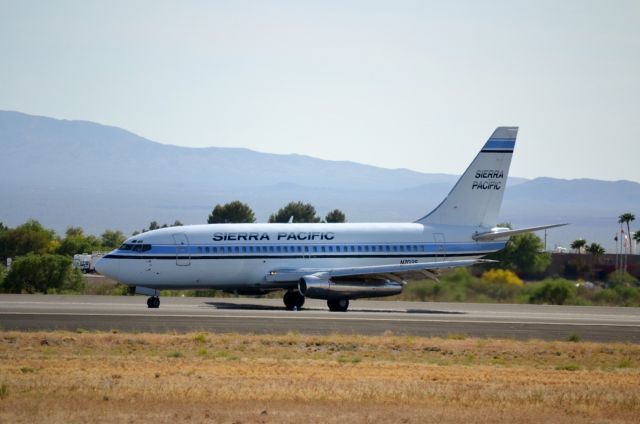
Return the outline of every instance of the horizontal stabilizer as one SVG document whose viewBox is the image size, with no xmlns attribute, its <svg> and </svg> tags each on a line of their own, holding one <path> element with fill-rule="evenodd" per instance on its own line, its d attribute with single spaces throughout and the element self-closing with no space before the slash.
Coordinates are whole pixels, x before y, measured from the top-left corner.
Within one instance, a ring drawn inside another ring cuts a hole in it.
<svg viewBox="0 0 640 424">
<path fill-rule="evenodd" d="M 517 229 L 512 230 L 507 228 L 495 228 L 488 232 L 481 233 L 475 234 L 472 238 L 477 241 L 488 241 L 503 238 L 509 237 L 514 235 L 542 230 L 552 228 L 568 225 L 566 222 L 561 224 L 554 224 L 532 227 Z"/>
</svg>

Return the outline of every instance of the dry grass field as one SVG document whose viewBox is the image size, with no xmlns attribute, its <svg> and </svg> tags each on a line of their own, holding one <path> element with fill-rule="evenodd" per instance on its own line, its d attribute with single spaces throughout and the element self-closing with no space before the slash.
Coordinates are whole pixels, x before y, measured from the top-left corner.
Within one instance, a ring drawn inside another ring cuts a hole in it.
<svg viewBox="0 0 640 424">
<path fill-rule="evenodd" d="M 640 345 L 470 339 L 458 334 L 445 339 L 387 335 L 373 337 L 342 335 L 337 336 L 205 334 L 136 334 L 74 332 L 0 332 L 0 423 L 157 422 L 185 423 L 198 422 L 247 423 L 313 422 L 317 423 L 386 422 L 400 423 L 517 422 L 531 423 L 550 422 L 638 423 L 640 415 Z"/>
</svg>

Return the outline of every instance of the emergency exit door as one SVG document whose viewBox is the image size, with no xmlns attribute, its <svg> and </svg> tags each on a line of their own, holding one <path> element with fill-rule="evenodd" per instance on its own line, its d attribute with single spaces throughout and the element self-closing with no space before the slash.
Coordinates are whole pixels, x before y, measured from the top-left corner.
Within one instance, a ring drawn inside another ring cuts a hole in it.
<svg viewBox="0 0 640 424">
<path fill-rule="evenodd" d="M 435 261 L 440 261 L 446 259 L 446 242 L 445 237 L 443 233 L 434 233 L 433 235 L 435 247 Z"/>
</svg>

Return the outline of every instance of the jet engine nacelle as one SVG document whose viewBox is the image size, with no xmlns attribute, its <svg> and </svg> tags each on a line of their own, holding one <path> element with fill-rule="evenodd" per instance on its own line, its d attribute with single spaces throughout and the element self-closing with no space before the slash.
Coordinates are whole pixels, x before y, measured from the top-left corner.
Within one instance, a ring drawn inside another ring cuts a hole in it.
<svg viewBox="0 0 640 424">
<path fill-rule="evenodd" d="M 375 279 L 357 279 L 352 280 L 332 279 L 324 279 L 312 275 L 301 277 L 298 286 L 299 292 L 304 296 L 309 298 L 329 300 L 334 299 L 353 299 L 367 297 L 382 297 L 395 295 L 401 293 L 403 285 L 399 283 L 387 280 Z"/>
</svg>

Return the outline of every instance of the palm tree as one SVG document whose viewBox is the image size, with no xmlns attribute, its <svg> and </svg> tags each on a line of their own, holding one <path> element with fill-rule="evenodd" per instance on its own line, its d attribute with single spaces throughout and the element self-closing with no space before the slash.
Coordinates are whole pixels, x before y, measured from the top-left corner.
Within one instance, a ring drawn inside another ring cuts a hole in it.
<svg viewBox="0 0 640 424">
<path fill-rule="evenodd" d="M 636 231 L 632 237 L 636 244 L 640 244 L 640 231 Z"/>
<path fill-rule="evenodd" d="M 605 249 L 599 244 L 594 242 L 587 246 L 585 250 L 591 254 L 592 256 L 591 266 L 591 270 L 592 278 L 595 278 L 595 274 L 594 269 L 596 261 L 597 263 L 597 258 L 605 253 Z"/>
<path fill-rule="evenodd" d="M 599 256 L 605 253 L 605 249 L 599 244 L 594 242 L 587 246 L 585 250 L 590 253 L 595 257 L 595 256 Z"/>
<path fill-rule="evenodd" d="M 570 246 L 571 248 L 576 250 L 576 253 L 580 254 L 582 249 L 586 244 L 586 241 L 583 239 L 577 239 L 573 241 Z"/>
<path fill-rule="evenodd" d="M 624 213 L 618 217 L 618 223 L 622 224 L 626 222 L 627 228 L 627 234 L 630 238 L 631 237 L 630 228 L 630 222 L 634 221 L 635 219 L 635 215 L 631 213 L 627 212 L 628 213 Z M 632 245 L 633 244 L 629 243 L 630 249 L 630 253 L 632 254 L 633 253 L 632 249 Z"/>
</svg>

